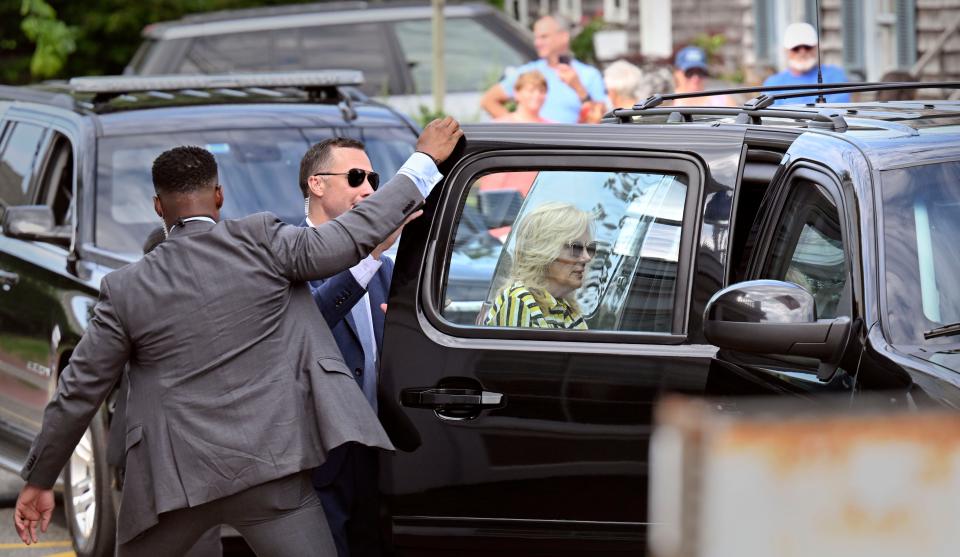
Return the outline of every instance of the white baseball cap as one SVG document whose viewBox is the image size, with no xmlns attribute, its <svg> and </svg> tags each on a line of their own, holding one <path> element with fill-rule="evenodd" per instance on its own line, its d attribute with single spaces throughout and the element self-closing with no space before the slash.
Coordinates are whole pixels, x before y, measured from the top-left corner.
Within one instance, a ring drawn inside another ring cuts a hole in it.
<svg viewBox="0 0 960 557">
<path fill-rule="evenodd" d="M 808 23 L 803 22 L 791 23 L 786 27 L 783 38 L 783 46 L 788 50 L 801 45 L 814 47 L 818 45 L 818 36 L 813 26 Z"/>
</svg>

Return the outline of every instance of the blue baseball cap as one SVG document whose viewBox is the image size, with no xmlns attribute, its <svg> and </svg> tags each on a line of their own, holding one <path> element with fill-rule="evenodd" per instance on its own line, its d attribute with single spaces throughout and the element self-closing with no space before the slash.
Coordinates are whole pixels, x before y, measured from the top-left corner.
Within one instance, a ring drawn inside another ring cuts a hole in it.
<svg viewBox="0 0 960 557">
<path fill-rule="evenodd" d="M 700 48 L 695 46 L 687 46 L 680 50 L 677 54 L 675 59 L 674 66 L 681 71 L 686 71 L 689 69 L 700 69 L 708 73 L 706 53 Z"/>
</svg>

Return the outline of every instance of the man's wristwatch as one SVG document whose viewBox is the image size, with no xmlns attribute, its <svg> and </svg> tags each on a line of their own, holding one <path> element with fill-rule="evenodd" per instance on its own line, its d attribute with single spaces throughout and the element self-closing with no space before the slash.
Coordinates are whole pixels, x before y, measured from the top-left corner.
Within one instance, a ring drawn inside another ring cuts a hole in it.
<svg viewBox="0 0 960 557">
<path fill-rule="evenodd" d="M 583 97 L 580 97 L 580 100 L 581 104 L 585 103 L 591 100 L 591 98 L 589 92 L 586 92 Z"/>
</svg>

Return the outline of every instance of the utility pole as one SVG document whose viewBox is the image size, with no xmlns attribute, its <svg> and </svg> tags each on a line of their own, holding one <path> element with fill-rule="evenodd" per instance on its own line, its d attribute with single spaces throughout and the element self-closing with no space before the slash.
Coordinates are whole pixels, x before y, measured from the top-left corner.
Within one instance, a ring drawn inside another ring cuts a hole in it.
<svg viewBox="0 0 960 557">
<path fill-rule="evenodd" d="M 434 110 L 439 113 L 443 111 L 445 90 L 444 45 L 444 22 L 443 15 L 445 0 L 432 0 L 432 54 L 433 58 L 432 63 L 433 70 L 432 81 L 432 86 L 434 101 Z"/>
</svg>

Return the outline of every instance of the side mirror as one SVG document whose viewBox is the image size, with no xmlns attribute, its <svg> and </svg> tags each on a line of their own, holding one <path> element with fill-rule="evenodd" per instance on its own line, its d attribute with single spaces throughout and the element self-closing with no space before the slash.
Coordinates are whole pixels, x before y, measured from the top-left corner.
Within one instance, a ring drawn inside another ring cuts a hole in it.
<svg viewBox="0 0 960 557">
<path fill-rule="evenodd" d="M 56 226 L 52 209 L 45 205 L 23 205 L 7 207 L 3 214 L 2 224 L 3 234 L 9 237 L 19 239 L 49 242 L 66 247 L 70 245 L 71 235 L 69 231 L 64 231 Z"/>
<path fill-rule="evenodd" d="M 851 321 L 847 316 L 833 319 L 817 319 L 814 297 L 807 291 L 794 283 L 771 280 L 755 280 L 734 284 L 717 292 L 707 303 L 704 319 L 704 334 L 708 341 L 720 347 L 744 352 L 802 356 L 817 358 L 826 364 L 837 363 L 851 330 Z"/>
</svg>

